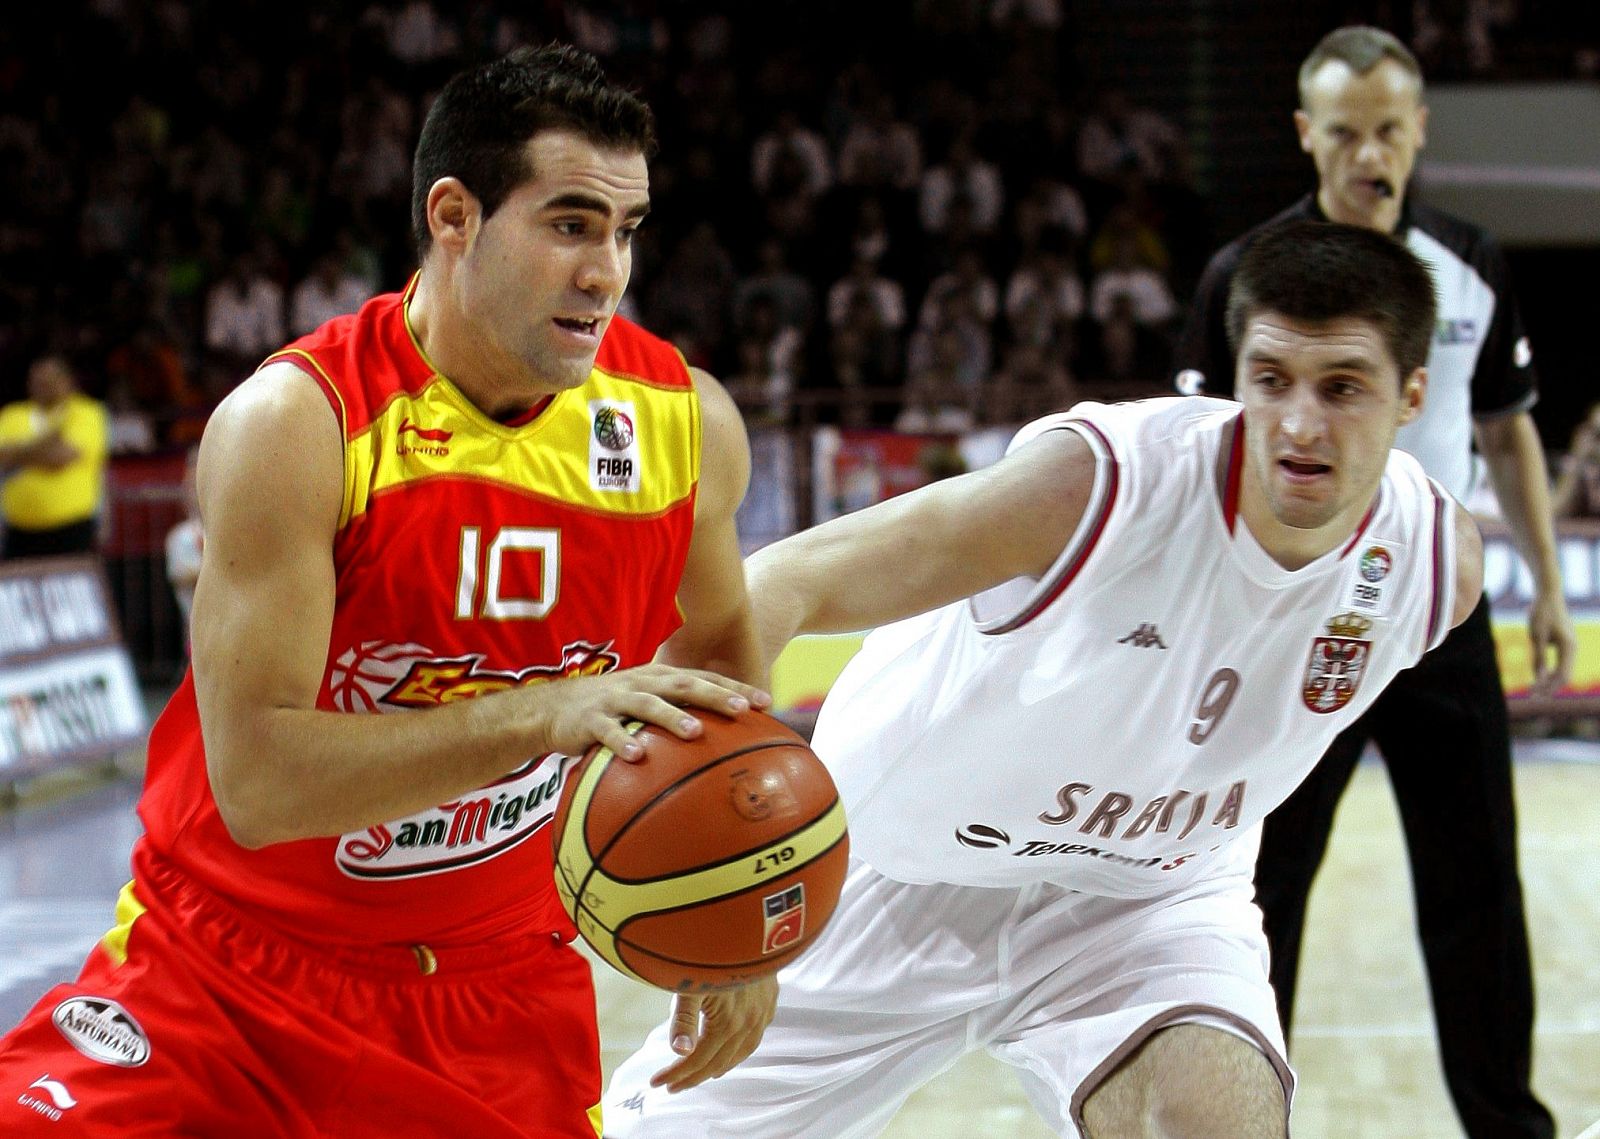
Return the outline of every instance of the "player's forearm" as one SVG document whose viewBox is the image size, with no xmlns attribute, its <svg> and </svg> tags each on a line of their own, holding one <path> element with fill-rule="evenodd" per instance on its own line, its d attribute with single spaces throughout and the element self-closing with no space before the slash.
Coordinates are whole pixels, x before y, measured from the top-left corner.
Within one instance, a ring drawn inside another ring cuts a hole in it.
<svg viewBox="0 0 1600 1139">
<path fill-rule="evenodd" d="M 762 648 L 774 656 L 795 635 L 853 632 L 871 629 L 939 606 L 962 594 L 955 575 L 939 576 L 935 554 L 886 520 L 900 508 L 896 499 L 867 510 L 885 525 L 852 514 L 752 554 L 746 568 Z"/>
<path fill-rule="evenodd" d="M 806 530 L 755 553 L 747 562 L 747 573 L 763 644 L 770 647 L 800 633 L 837 633 L 867 630 L 936 609 L 1018 576 L 1044 573 L 1075 528 L 1093 480 L 1094 455 L 1075 433 L 1058 430 L 984 469 L 939 481 Z"/>
<path fill-rule="evenodd" d="M 850 542 L 832 540 L 830 535 L 812 529 L 756 552 L 747 562 L 747 576 L 758 633 L 764 651 L 773 658 L 791 638 L 801 634 L 845 632 L 868 628 L 877 623 L 880 615 L 870 600 L 879 592 L 882 575 L 858 572 L 863 556 L 843 554 Z M 828 524 L 832 530 L 854 528 L 855 518 L 847 518 Z"/>
<path fill-rule="evenodd" d="M 354 715 L 311 709 L 279 707 L 216 713 L 206 718 L 207 764 L 219 811 L 236 841 L 251 848 L 302 838 L 339 835 L 424 810 L 486 784 L 530 758 L 551 750 L 542 728 L 541 701 L 558 694 L 525 689 L 460 702 L 435 709 L 391 715 Z"/>
<path fill-rule="evenodd" d="M 1561 586 L 1548 476 L 1543 451 L 1532 419 L 1524 413 L 1478 427 L 1478 435 L 1500 510 L 1518 552 L 1534 575 L 1536 587 L 1541 593 L 1560 593 Z"/>
<path fill-rule="evenodd" d="M 39 465 L 40 459 L 44 452 L 50 437 L 40 437 L 26 442 L 0 445 L 0 473 L 8 473 L 25 467 Z"/>
<path fill-rule="evenodd" d="M 771 661 L 764 655 L 746 599 L 741 596 L 737 605 L 711 619 L 686 624 L 663 644 L 656 657 L 659 662 L 679 667 L 707 669 L 725 676 L 762 687 L 767 687 Z"/>
</svg>

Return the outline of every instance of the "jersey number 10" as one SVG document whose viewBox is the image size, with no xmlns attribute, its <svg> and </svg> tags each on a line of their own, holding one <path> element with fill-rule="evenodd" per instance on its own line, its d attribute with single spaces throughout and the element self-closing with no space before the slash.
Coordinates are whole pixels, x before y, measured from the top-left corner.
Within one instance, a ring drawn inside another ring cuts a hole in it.
<svg viewBox="0 0 1600 1139">
<path fill-rule="evenodd" d="M 506 526 L 499 529 L 483 552 L 480 527 L 463 527 L 460 536 L 458 575 L 454 616 L 458 619 L 523 620 L 544 618 L 556 604 L 559 582 L 560 532 L 553 529 Z M 539 568 L 531 574 L 519 570 L 514 576 L 517 581 L 535 580 L 538 584 L 538 594 L 532 597 L 507 597 L 502 592 L 508 558 L 539 557 Z"/>
</svg>

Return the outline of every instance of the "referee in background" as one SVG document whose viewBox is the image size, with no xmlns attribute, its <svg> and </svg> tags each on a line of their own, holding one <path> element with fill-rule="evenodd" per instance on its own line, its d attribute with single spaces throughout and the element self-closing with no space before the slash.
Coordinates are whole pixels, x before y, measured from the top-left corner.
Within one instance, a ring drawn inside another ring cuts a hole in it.
<svg viewBox="0 0 1600 1139">
<path fill-rule="evenodd" d="M 1286 1035 L 1289 1031 L 1307 897 L 1326 848 L 1336 806 L 1369 739 L 1381 750 L 1403 823 L 1411 862 L 1417 914 L 1446 1082 L 1470 1139 L 1554 1139 L 1554 1122 L 1530 1088 L 1533 988 L 1517 854 L 1508 719 L 1485 597 L 1470 617 L 1416 667 L 1400 674 L 1363 718 L 1341 735 L 1298 791 L 1266 820 L 1257 868 L 1258 895 L 1272 952 L 1271 974 Z M 1390 232 L 1432 268 L 1440 307 L 1423 414 L 1396 439 L 1460 502 L 1472 491 L 1474 434 L 1511 537 L 1535 577 L 1536 593 L 1528 620 L 1539 693 L 1553 692 L 1567 681 L 1575 645 L 1559 577 L 1544 453 L 1528 410 L 1536 400 L 1535 375 L 1502 255 L 1487 233 L 1461 220 L 1406 200 L 1407 184 L 1427 127 L 1420 68 L 1410 50 L 1386 31 L 1358 26 L 1337 29 L 1319 41 L 1299 70 L 1300 109 L 1293 115 L 1302 149 L 1315 161 L 1319 188 L 1272 220 L 1317 217 Z M 1231 395 L 1235 369 L 1224 326 L 1229 281 L 1242 253 L 1263 225 L 1214 254 L 1202 278 L 1174 359 L 1179 389 L 1189 394 Z"/>
</svg>

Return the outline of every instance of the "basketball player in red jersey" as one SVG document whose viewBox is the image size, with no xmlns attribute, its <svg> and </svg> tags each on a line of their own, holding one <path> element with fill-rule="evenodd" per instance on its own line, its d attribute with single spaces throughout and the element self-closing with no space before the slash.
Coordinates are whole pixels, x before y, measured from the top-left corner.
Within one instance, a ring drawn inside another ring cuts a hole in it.
<svg viewBox="0 0 1600 1139">
<path fill-rule="evenodd" d="M 54 989 L 0 1045 L 0 1132 L 8 1136 L 421 1136 L 592 1139 L 600 1132 L 598 1043 L 589 973 L 553 888 L 548 828 L 568 756 L 599 742 L 641 759 L 624 721 L 642 719 L 689 738 L 700 731 L 692 707 L 736 713 L 765 705 L 734 526 L 750 463 L 742 423 L 724 390 L 665 343 L 614 315 L 630 275 L 632 237 L 647 212 L 652 113 L 578 50 L 522 51 L 452 79 L 430 108 L 415 158 L 413 220 L 421 267 L 403 292 L 381 296 L 274 355 L 221 405 L 204 433 L 198 477 L 208 547 L 195 598 L 193 668 L 153 729 L 132 880 L 77 982 Z M 676 1078 L 697 1082 L 723 1072 L 754 1048 L 775 1000 L 771 983 L 678 1007 Z"/>
</svg>

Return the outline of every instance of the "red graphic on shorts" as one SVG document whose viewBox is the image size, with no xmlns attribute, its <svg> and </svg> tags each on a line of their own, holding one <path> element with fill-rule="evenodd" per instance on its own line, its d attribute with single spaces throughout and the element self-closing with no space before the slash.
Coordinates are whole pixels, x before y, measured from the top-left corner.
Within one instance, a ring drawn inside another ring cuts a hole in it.
<svg viewBox="0 0 1600 1139">
<path fill-rule="evenodd" d="M 367 829 L 366 837 L 350 839 L 344 843 L 344 850 L 350 857 L 363 860 L 381 858 L 393 845 L 393 835 L 386 825 L 380 824 Z"/>
<path fill-rule="evenodd" d="M 414 433 L 419 439 L 434 442 L 446 442 L 452 438 L 453 432 L 446 429 L 427 429 L 416 426 L 406 416 L 396 432 L 397 437 L 402 436 L 408 432 Z"/>
<path fill-rule="evenodd" d="M 768 896 L 763 899 L 765 921 L 762 954 L 768 954 L 780 951 L 795 944 L 803 937 L 805 908 L 803 883 L 799 883 L 777 894 Z"/>
</svg>

